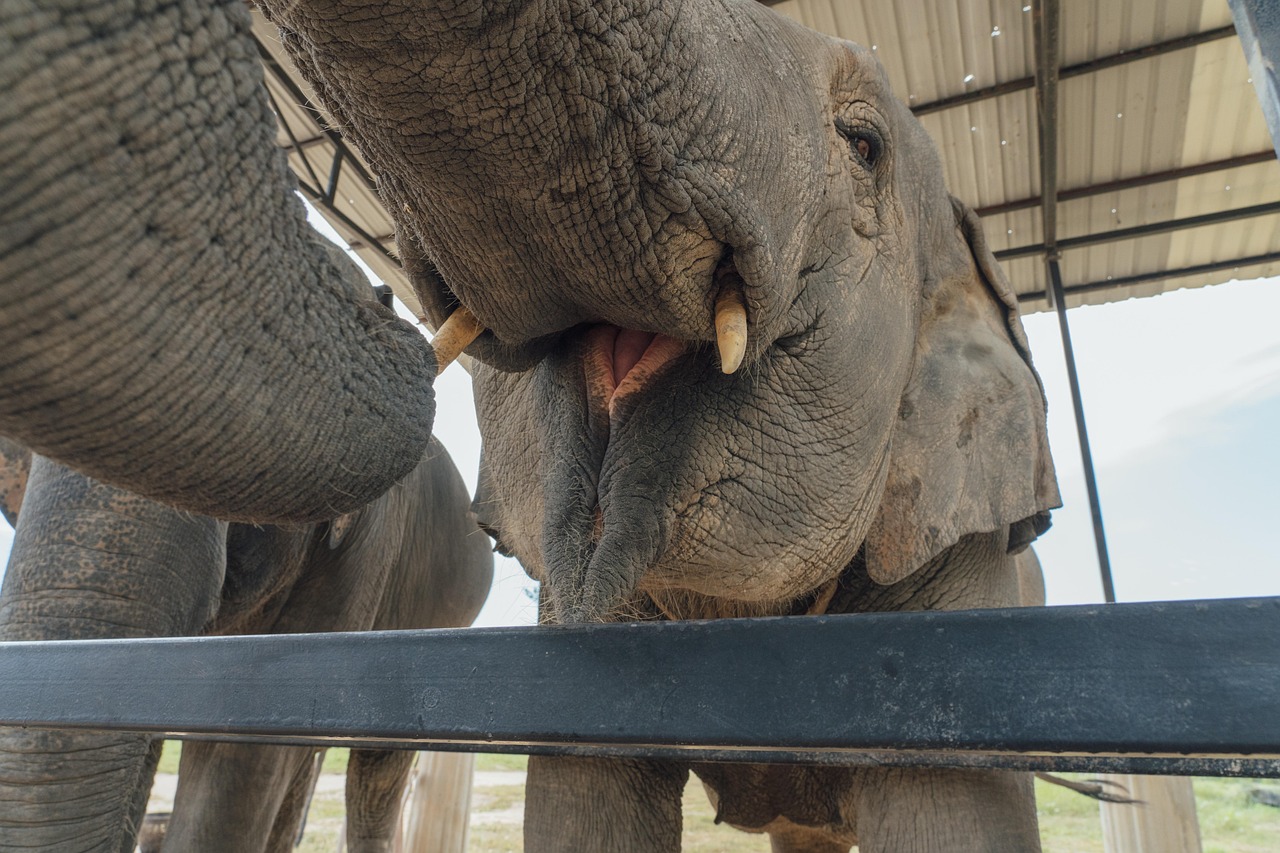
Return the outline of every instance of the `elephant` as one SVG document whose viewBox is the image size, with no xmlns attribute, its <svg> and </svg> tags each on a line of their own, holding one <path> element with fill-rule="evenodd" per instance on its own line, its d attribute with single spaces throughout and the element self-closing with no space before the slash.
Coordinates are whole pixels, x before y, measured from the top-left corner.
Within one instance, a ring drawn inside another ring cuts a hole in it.
<svg viewBox="0 0 1280 853">
<path fill-rule="evenodd" d="M 823 36 L 744 0 L 569 0 L 504 6 L 457 0 L 399 5 L 371 15 L 359 3 L 262 0 L 292 60 L 372 167 L 397 224 L 399 250 L 425 307 L 436 322 L 463 304 L 487 329 L 471 347 L 483 456 L 475 506 L 484 527 L 542 583 L 551 621 L 778 616 L 1004 606 L 1019 600 L 1014 556 L 1044 531 L 1059 500 L 1045 431 L 1045 403 L 1013 295 L 972 210 L 948 193 L 933 142 L 889 86 L 871 51 Z M 1036 850 L 1038 843 L 1031 774 L 949 769 L 696 766 L 726 822 L 769 831 L 776 850 L 950 850 Z M 689 762 L 532 757 L 524 839 L 528 850 L 669 851 L 679 848 L 680 800 Z"/>
<path fill-rule="evenodd" d="M 445 450 L 434 439 L 422 464 L 388 494 L 361 511 L 321 526 L 293 529 L 232 524 L 228 537 L 228 581 L 222 589 L 222 604 L 206 634 L 239 634 L 467 627 L 472 623 L 487 597 L 493 576 L 493 554 L 469 511 L 469 497 Z M 194 741 L 184 744 L 174 807 L 166 835 L 165 850 L 248 853 L 291 850 L 314 771 L 312 748 Z M 416 752 L 352 749 L 347 770 L 346 849 L 355 853 L 389 852 L 397 825 L 401 794 Z"/>
<path fill-rule="evenodd" d="M 399 255 L 432 323 L 466 311 L 485 329 L 470 346 L 483 451 L 475 508 L 483 527 L 543 585 L 548 620 L 562 623 L 970 608 L 1015 605 L 1019 594 L 1014 557 L 1046 529 L 1059 499 L 1045 431 L 1045 403 L 1012 292 L 971 209 L 948 193 L 931 139 L 891 89 L 871 51 L 812 32 L 749 0 L 558 0 L 506 4 L 440 0 L 373 6 L 348 0 L 259 0 L 301 74 L 369 166 L 395 222 Z M 671 851 L 680 848 L 680 793 L 692 768 L 704 779 L 725 822 L 769 832 L 776 851 L 922 851 L 1039 849 L 1030 774 L 909 767 L 838 769 L 533 756 L 530 763 L 525 835 L 526 850 Z M 124 5 L 108 26 L 94 18 L 49 49 L 60 53 L 128 29 L 138 43 L 168 46 L 174 29 L 193 35 L 174 48 L 200 57 L 171 72 L 178 92 L 198 91 L 205 67 L 247 56 L 245 11 L 233 0 L 155 7 Z"/>
<path fill-rule="evenodd" d="M 480 531 L 469 508 L 470 496 L 447 452 L 434 438 L 419 465 L 381 498 L 356 511 L 325 523 L 288 526 L 204 523 L 198 529 L 224 531 L 224 542 L 214 552 L 225 556 L 214 610 L 201 633 L 220 635 L 458 627 L 470 625 L 486 599 L 493 578 L 493 557 L 488 538 Z M 291 849 L 310 781 L 312 748 L 194 741 L 184 745 L 174 810 L 165 835 L 165 849 L 244 852 Z M 398 814 L 400 795 L 414 756 L 413 752 L 355 749 L 349 760 L 347 848 L 355 853 L 389 850 Z M 84 478 L 38 457 L 32 467 L 24 448 L 0 438 L 0 483 L 26 481 L 30 469 L 52 468 L 64 482 L 93 488 Z M 22 489 L 0 490 L 5 511 L 23 520 L 37 509 L 21 510 Z M 127 797 L 135 808 L 145 803 L 152 767 L 139 773 L 139 793 Z M 55 511 L 33 521 L 67 524 Z M 171 566 L 152 565 L 170 582 Z M 139 825 L 131 813 L 119 825 Z M 164 518 L 165 508 L 142 502 Z M 18 554 L 16 572 L 22 575 L 25 564 Z M 68 788 L 83 787 L 84 781 L 72 779 Z M 131 835 L 120 842 L 132 851 Z M 8 618 L 8 588 L 2 600 Z"/>
</svg>

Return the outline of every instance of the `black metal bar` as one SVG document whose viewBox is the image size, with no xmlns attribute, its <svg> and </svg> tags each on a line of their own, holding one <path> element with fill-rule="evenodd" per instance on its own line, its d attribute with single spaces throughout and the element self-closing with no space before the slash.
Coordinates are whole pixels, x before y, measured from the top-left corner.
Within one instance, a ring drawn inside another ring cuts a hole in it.
<svg viewBox="0 0 1280 853">
<path fill-rule="evenodd" d="M 1108 603 L 1114 603 L 1116 599 L 1095 472 L 1088 435 L 1079 380 L 1067 316 L 1066 297 L 1063 291 L 1058 259 L 1050 259 L 1047 263 L 1047 270 L 1053 297 L 1051 303 L 1055 308 L 1058 319 L 1067 372 L 1090 511 L 1104 599 Z"/>
<path fill-rule="evenodd" d="M 611 754 L 675 754 L 720 760 L 963 762 L 973 766 L 1078 767 L 1142 768 L 1142 772 L 1186 772 L 1192 756 L 1196 773 L 1233 773 L 1243 760 L 1257 776 L 1280 773 L 1280 598 L 1246 600 L 508 629 L 0 644 L 0 724 L 53 728 L 102 729 L 314 743 L 339 739 L 477 750 L 576 750 L 603 748 Z"/>
<path fill-rule="evenodd" d="M 1280 201 L 1263 204 L 1126 228 L 1058 240 L 1057 247 L 1063 252 L 1073 249 L 1188 229 L 1208 225 L 1228 222 L 1280 212 Z M 995 255 L 1000 261 L 1040 254 L 1046 251 L 1045 243 L 1037 243 L 997 251 Z"/>
<path fill-rule="evenodd" d="M 322 207 L 344 226 L 358 236 L 364 244 L 377 249 L 383 256 L 397 267 L 402 266 L 398 256 L 375 238 L 334 205 L 327 201 L 324 193 L 317 188 L 312 187 L 299 180 L 299 186 L 303 193 L 316 205 Z"/>
<path fill-rule="evenodd" d="M 1038 122 L 1038 156 L 1040 169 L 1043 246 L 1048 259 L 1057 259 L 1056 213 L 1057 209 L 1058 80 L 1059 74 L 1060 11 L 1057 0 L 1032 0 L 1036 62 L 1036 95 Z"/>
<path fill-rule="evenodd" d="M 1280 262 L 1280 252 L 1273 252 L 1236 259 L 1206 263 L 1172 270 L 1163 270 L 1118 277 L 1109 280 L 1065 286 L 1064 293 L 1068 296 L 1104 291 L 1128 285 L 1189 276 L 1269 263 Z M 1018 294 L 1018 301 L 1024 303 L 1043 298 L 1049 301 L 1049 295 L 1044 291 Z"/>
<path fill-rule="evenodd" d="M 295 143 L 291 143 L 287 145 L 281 146 L 283 150 L 291 152 L 297 150 L 304 150 L 324 143 L 328 141 L 326 137 L 322 135 L 320 136 L 315 136 L 300 140 Z"/>
<path fill-rule="evenodd" d="M 292 149 L 296 151 L 314 185 L 318 187 L 320 183 L 319 179 L 311 165 L 305 149 L 298 141 L 269 87 L 266 92 L 271 107 L 277 118 L 277 121 L 290 140 Z"/>
<path fill-rule="evenodd" d="M 376 183 L 358 159 L 350 155 L 349 147 L 339 132 L 328 127 L 324 112 L 314 104 L 281 66 L 270 51 L 255 34 L 251 34 L 253 38 L 263 65 L 276 81 L 288 91 L 298 105 L 310 113 L 316 122 L 321 132 L 337 149 L 342 150 L 361 179 L 368 187 L 374 187 Z"/>
<path fill-rule="evenodd" d="M 325 192 L 325 197 L 330 206 L 334 204 L 339 179 L 344 158 L 345 149 L 341 148 L 335 150 L 335 152 L 329 174 L 327 186 Z"/>
<path fill-rule="evenodd" d="M 1182 179 L 1277 160 L 1276 151 L 1269 150 L 1152 173 L 1066 190 L 1058 190 L 1059 203 L 1093 196 Z M 985 217 L 1009 213 L 1035 207 L 1041 204 L 1041 196 L 1033 196 L 976 209 L 977 215 Z"/>
<path fill-rule="evenodd" d="M 1235 35 L 1235 26 L 1228 26 L 1192 34 L 1091 60 L 1062 68 L 1059 73 L 1060 80 L 1097 72 L 1109 68 L 1196 46 Z M 1020 78 L 973 90 L 912 107 L 912 111 L 918 116 L 928 114 L 987 100 L 1015 92 L 1029 90 L 1035 88 L 1035 77 Z"/>
</svg>

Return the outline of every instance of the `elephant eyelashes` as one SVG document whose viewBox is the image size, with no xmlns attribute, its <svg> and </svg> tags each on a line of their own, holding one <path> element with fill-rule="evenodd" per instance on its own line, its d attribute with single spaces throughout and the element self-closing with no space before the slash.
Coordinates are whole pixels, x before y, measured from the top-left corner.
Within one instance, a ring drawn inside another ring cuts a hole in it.
<svg viewBox="0 0 1280 853">
<path fill-rule="evenodd" d="M 836 128 L 848 142 L 855 160 L 865 169 L 870 170 L 874 168 L 882 155 L 884 144 L 880 134 L 870 127 L 850 127 L 839 124 Z"/>
</svg>

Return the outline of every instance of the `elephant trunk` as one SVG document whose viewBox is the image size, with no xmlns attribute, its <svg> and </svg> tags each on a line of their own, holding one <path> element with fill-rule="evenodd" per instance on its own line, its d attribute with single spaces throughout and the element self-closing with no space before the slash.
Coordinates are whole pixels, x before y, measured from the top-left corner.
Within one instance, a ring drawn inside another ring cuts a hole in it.
<svg viewBox="0 0 1280 853">
<path fill-rule="evenodd" d="M 0 151 L 0 388 L 0 433 L 98 479 L 194 512 L 250 522 L 302 522 L 334 517 L 374 499 L 413 467 L 430 437 L 435 359 L 419 332 L 358 292 L 368 283 L 335 261 L 310 225 L 276 136 L 247 12 L 242 0 L 181 0 L 171 3 L 66 1 L 55 4 L 6 3 L 0 11 Z"/>
<path fill-rule="evenodd" d="M 86 478 L 40 456 L 33 463 L 9 565 L 0 594 L 0 641 L 22 641 L 189 635 L 199 631 L 216 608 L 224 570 L 226 529 L 223 523 L 173 510 Z M 158 743 L 146 735 L 0 729 L 0 850 L 131 852 L 158 754 Z"/>
<path fill-rule="evenodd" d="M 825 167 L 825 153 L 787 136 L 796 104 L 808 97 L 810 81 L 797 79 L 794 92 L 778 91 L 775 68 L 799 62 L 784 38 L 761 44 L 759 16 L 772 14 L 753 3 L 658 0 L 558 0 L 494 5 L 470 0 L 417 4 L 371 16 L 360 4 L 263 0 L 266 15 L 281 26 L 281 41 L 328 109 L 378 173 L 380 188 L 397 223 L 399 248 L 425 307 L 439 323 L 461 302 L 490 330 L 469 351 L 487 363 L 523 370 L 551 345 L 552 336 L 583 323 L 600 323 L 698 341 L 713 341 L 717 269 L 734 269 L 744 284 L 748 321 L 729 350 L 737 360 L 759 349 L 760 327 L 774 325 L 794 294 L 803 219 L 816 199 L 796 196 L 791 175 Z"/>
</svg>

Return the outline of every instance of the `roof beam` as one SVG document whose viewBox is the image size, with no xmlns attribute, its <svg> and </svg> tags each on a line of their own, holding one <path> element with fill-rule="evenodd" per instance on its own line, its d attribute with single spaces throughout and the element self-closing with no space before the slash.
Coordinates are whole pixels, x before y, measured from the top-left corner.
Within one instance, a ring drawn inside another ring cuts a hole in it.
<svg viewBox="0 0 1280 853">
<path fill-rule="evenodd" d="M 1097 556 L 1105 602 L 1112 603 L 1116 600 L 1080 385 L 1069 326 L 1061 277 L 1059 246 L 1056 233 L 1058 152 L 1058 93 L 1061 33 L 1059 0 L 1032 0 L 1036 65 L 1036 96 L 1039 132 L 1038 145 L 1041 181 L 1041 199 L 1044 259 L 1049 287 L 1050 303 L 1056 310 L 1073 408 L 1083 471 L 1090 509 Z"/>
<path fill-rule="evenodd" d="M 1160 270 L 1113 278 L 1109 280 L 1068 286 L 1063 289 L 1066 296 L 1072 296 L 1105 291 L 1131 285 L 1198 275 L 1240 268 L 1280 262 L 1280 252 L 1272 252 L 1240 258 L 1200 264 L 1172 270 Z M 1019 303 L 1031 302 L 1040 299 L 1048 299 L 1048 291 L 1017 294 Z"/>
<path fill-rule="evenodd" d="M 1066 79 L 1096 72 L 1109 68 L 1235 36 L 1235 26 L 1229 25 L 1189 35 L 1098 58 L 1060 69 L 1058 79 Z M 1035 88 L 1035 77 L 1031 76 L 1004 82 L 914 106 L 911 110 L 918 116 L 933 113 L 990 99 L 1015 92 L 1029 90 Z"/>
<path fill-rule="evenodd" d="M 1058 96 L 1060 41 L 1060 14 L 1057 0 L 1033 0 L 1034 37 L 1036 60 L 1035 84 L 1038 120 L 1038 149 L 1040 170 L 1043 248 L 1049 262 L 1056 262 L 1058 258 L 1056 228 L 1057 196 Z"/>
<path fill-rule="evenodd" d="M 1063 202 L 1202 175 L 1267 162 L 1275 162 L 1277 158 L 1273 148 L 1248 154 L 1157 172 L 1066 190 L 1060 190 L 1057 195 L 1058 201 Z M 1034 196 L 980 208 L 976 211 L 979 216 L 988 217 L 1036 207 L 1041 203 L 1041 196 Z"/>
<path fill-rule="evenodd" d="M 375 186 L 375 182 L 365 169 L 357 157 L 351 156 L 352 152 L 340 133 L 330 128 L 324 112 L 310 100 L 297 84 L 281 66 L 269 49 L 263 44 L 256 34 L 252 34 L 260 59 L 268 73 L 283 87 L 289 92 L 295 103 L 311 113 L 322 133 L 351 164 L 363 182 L 371 188 Z M 292 139 L 293 147 L 299 147 L 302 143 Z"/>
<path fill-rule="evenodd" d="M 1280 213 L 1280 201 L 1172 220 L 1158 222 L 1127 228 L 1069 238 L 1056 241 L 1059 252 L 1134 238 L 1149 236 L 1276 213 Z M 1037 243 L 997 251 L 995 255 L 1000 261 L 1042 254 L 1048 249 L 1045 243 Z"/>
</svg>

